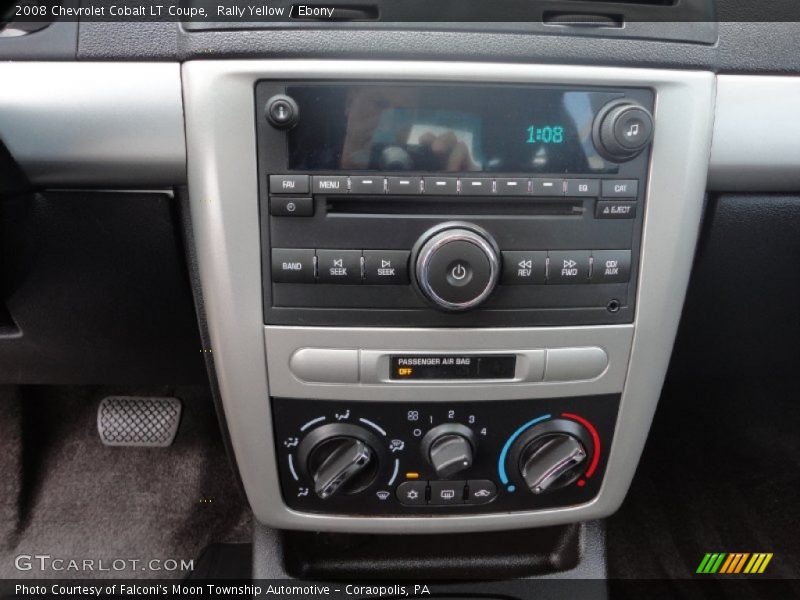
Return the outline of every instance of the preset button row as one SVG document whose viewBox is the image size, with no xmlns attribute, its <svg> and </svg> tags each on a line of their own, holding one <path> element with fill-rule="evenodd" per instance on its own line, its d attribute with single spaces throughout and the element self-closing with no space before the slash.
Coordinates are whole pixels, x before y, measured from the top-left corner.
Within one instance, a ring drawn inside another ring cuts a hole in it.
<svg viewBox="0 0 800 600">
<path fill-rule="evenodd" d="M 408 284 L 409 251 L 399 250 L 351 250 L 295 249 L 273 248 L 272 253 L 272 281 L 278 283 L 303 283 L 368 284 Z"/>
<path fill-rule="evenodd" d="M 468 177 L 434 176 L 332 175 L 269 175 L 269 193 L 276 194 L 340 194 L 437 195 L 485 196 L 489 195 L 512 196 L 568 197 L 636 198 L 638 194 L 638 179 L 577 179 L 533 177 Z"/>
<path fill-rule="evenodd" d="M 502 251 L 503 271 L 502 283 L 508 285 L 531 284 L 623 283 L 629 281 L 631 264 L 631 250 L 572 250 L 570 251 Z"/>
</svg>

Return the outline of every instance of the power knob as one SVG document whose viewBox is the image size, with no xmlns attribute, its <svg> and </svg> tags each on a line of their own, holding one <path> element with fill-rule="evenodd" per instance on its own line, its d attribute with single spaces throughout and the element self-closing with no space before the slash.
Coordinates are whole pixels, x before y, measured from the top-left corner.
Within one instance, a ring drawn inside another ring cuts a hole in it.
<svg viewBox="0 0 800 600">
<path fill-rule="evenodd" d="M 422 294 L 439 308 L 450 311 L 463 311 L 477 306 L 487 299 L 496 286 L 500 268 L 498 246 L 490 234 L 481 228 L 469 223 L 451 222 L 436 227 L 422 236 L 412 251 L 412 262 L 415 266 L 415 281 Z"/>
<path fill-rule="evenodd" d="M 600 111 L 595 119 L 593 129 L 593 136 L 595 147 L 602 156 L 617 163 L 631 160 L 641 153 L 652 141 L 654 126 L 653 117 L 647 109 L 638 103 L 628 100 L 618 100 L 606 104 Z"/>
<path fill-rule="evenodd" d="M 378 454 L 375 450 L 379 443 L 372 434 L 360 427 L 347 424 L 328 424 L 313 430 L 303 440 L 298 449 L 301 468 L 312 479 L 314 492 L 323 500 L 337 494 L 351 495 L 363 491 L 375 481 L 379 468 Z"/>
</svg>

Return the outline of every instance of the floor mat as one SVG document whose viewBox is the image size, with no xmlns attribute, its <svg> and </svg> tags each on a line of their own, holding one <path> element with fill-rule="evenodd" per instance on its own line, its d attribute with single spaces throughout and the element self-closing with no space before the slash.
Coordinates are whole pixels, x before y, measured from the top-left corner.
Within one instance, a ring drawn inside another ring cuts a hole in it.
<svg viewBox="0 0 800 600">
<path fill-rule="evenodd" d="M 146 390 L 74 387 L 35 387 L 27 388 L 5 388 L 0 395 L 0 449 L 2 457 L 4 504 L 0 505 L 2 544 L 0 551 L 0 577 L 186 577 L 181 561 L 195 560 L 209 543 L 250 542 L 250 511 L 240 493 L 222 443 L 213 406 L 205 388 Z M 96 428 L 97 405 L 105 395 L 172 395 L 182 399 L 184 410 L 175 443 L 167 448 L 106 447 L 100 442 Z M 19 556 L 49 555 L 48 566 L 42 573 L 35 558 L 31 571 L 17 571 L 14 560 Z M 69 560 L 94 561 L 88 570 L 54 570 L 54 558 L 66 559 L 56 566 L 69 567 Z M 4 477 L 15 469 L 17 477 Z M 99 571 L 101 562 L 110 571 Z"/>
<path fill-rule="evenodd" d="M 696 578 L 695 572 L 707 552 L 775 553 L 762 578 L 800 578 L 800 501 L 800 399 L 795 382 L 752 380 L 722 383 L 686 383 L 664 390 L 645 452 L 627 498 L 620 511 L 607 521 L 609 570 L 612 577 L 645 579 Z"/>
</svg>

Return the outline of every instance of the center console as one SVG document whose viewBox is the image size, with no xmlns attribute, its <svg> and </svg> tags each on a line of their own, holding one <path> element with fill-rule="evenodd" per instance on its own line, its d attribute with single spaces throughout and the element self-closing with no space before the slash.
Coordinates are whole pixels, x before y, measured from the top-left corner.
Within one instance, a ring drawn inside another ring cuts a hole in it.
<svg viewBox="0 0 800 600">
<path fill-rule="evenodd" d="M 236 458 L 251 505 L 259 521 L 279 528 L 353 532 L 439 532 L 507 529 L 581 521 L 606 516 L 620 505 L 636 468 L 665 373 L 687 283 L 701 213 L 715 83 L 710 73 L 499 64 L 290 61 L 203 61 L 183 66 L 192 223 L 217 377 Z"/>
</svg>

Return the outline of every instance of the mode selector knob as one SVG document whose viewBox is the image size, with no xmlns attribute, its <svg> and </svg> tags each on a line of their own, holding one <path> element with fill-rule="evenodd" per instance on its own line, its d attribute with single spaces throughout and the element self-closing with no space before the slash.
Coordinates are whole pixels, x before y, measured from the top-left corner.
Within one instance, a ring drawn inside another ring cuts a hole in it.
<svg viewBox="0 0 800 600">
<path fill-rule="evenodd" d="M 632 159 L 641 153 L 652 141 L 654 126 L 653 117 L 647 109 L 638 103 L 628 100 L 618 100 L 606 104 L 600 111 L 594 120 L 593 135 L 595 145 L 599 153 L 606 158 L 614 162 L 624 162 Z"/>
<path fill-rule="evenodd" d="M 474 458 L 476 443 L 474 434 L 471 429 L 463 425 L 455 423 L 448 423 L 433 428 L 423 437 L 421 445 L 424 458 L 430 463 L 439 478 L 448 478 L 472 466 Z"/>
<path fill-rule="evenodd" d="M 467 310 L 480 304 L 490 295 L 496 286 L 499 274 L 499 249 L 491 234 L 473 224 L 452 222 L 441 225 L 424 234 L 414 247 L 412 260 L 415 267 L 415 278 L 419 289 L 426 298 L 442 309 L 453 311 Z"/>
<path fill-rule="evenodd" d="M 329 424 L 314 430 L 301 442 L 298 451 L 301 466 L 313 481 L 314 492 L 322 499 L 326 499 L 336 494 L 354 494 L 364 490 L 375 480 L 378 471 L 377 442 L 372 435 L 361 427 L 345 424 Z"/>
</svg>

